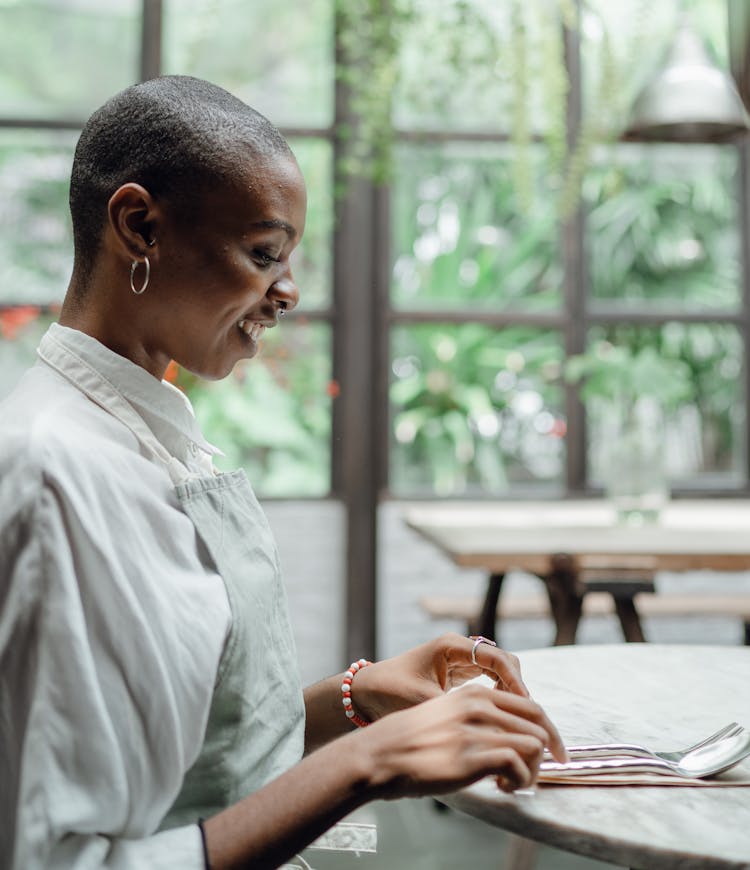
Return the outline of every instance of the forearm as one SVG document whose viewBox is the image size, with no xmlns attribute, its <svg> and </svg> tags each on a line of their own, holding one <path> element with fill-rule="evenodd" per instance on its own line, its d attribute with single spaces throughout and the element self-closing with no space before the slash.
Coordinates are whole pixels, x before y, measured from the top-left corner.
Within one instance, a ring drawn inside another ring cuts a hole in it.
<svg viewBox="0 0 750 870">
<path fill-rule="evenodd" d="M 304 690 L 304 700 L 306 717 L 305 728 L 305 753 L 309 754 L 332 740 L 353 730 L 353 726 L 345 716 L 342 701 L 341 686 L 343 675 L 339 674 L 318 682 Z"/>
<path fill-rule="evenodd" d="M 405 709 L 440 693 L 440 689 L 426 683 L 416 683 L 412 681 L 405 685 L 389 676 L 389 660 L 360 669 L 351 687 L 354 710 L 364 719 L 371 722 L 398 710 Z M 305 742 L 305 754 L 310 753 L 333 739 L 351 731 L 354 727 L 344 714 L 341 687 L 344 676 L 343 672 L 323 680 L 305 689 L 304 698 L 306 717 Z"/>
<path fill-rule="evenodd" d="M 357 744 L 360 735 L 353 733 L 308 756 L 292 769 L 253 794 L 205 822 L 206 843 L 213 870 L 224 870 L 252 866 L 253 870 L 276 868 L 298 852 L 347 814 L 374 797 L 372 764 L 367 753 Z"/>
</svg>

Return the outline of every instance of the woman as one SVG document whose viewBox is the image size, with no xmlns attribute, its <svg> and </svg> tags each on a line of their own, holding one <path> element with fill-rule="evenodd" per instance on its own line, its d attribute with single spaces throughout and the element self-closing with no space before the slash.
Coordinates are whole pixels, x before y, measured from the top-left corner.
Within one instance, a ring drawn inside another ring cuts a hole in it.
<svg viewBox="0 0 750 870">
<path fill-rule="evenodd" d="M 262 334 L 299 301 L 288 259 L 304 230 L 306 199 L 303 177 L 286 142 L 267 120 L 221 89 L 190 77 L 166 77 L 129 88 L 106 103 L 87 122 L 76 149 L 70 195 L 75 247 L 74 270 L 59 320 L 41 341 L 38 361 L 0 408 L 0 736 L 2 746 L 0 848 L 6 866 L 27 870 L 39 867 L 277 867 L 352 810 L 371 799 L 440 793 L 492 774 L 507 791 L 533 783 L 544 745 L 562 760 L 566 754 L 553 724 L 527 696 L 515 658 L 482 641 L 449 635 L 390 660 L 353 668 L 343 685 L 340 674 L 300 691 L 274 542 L 243 472 L 218 474 L 185 397 L 161 379 L 171 359 L 205 379 L 225 377 L 239 360 L 255 356 Z M 474 686 L 447 695 L 446 690 L 482 673 L 496 680 L 497 689 Z"/>
</svg>

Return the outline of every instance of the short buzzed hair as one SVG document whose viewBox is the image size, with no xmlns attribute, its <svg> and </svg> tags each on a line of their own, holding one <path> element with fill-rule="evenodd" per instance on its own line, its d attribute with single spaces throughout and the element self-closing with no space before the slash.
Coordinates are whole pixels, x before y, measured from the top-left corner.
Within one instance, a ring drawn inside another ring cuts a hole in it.
<svg viewBox="0 0 750 870">
<path fill-rule="evenodd" d="M 123 183 L 132 182 L 142 184 L 155 198 L 166 197 L 180 206 L 189 202 L 190 195 L 199 194 L 210 185 L 230 181 L 248 168 L 248 163 L 280 155 L 291 157 L 292 152 L 278 129 L 262 115 L 225 90 L 211 83 L 188 76 L 164 76 L 129 87 L 111 98 L 88 119 L 78 140 L 72 169 L 69 199 L 73 228 L 76 273 L 85 285 L 97 255 L 106 219 L 108 199 Z"/>
</svg>

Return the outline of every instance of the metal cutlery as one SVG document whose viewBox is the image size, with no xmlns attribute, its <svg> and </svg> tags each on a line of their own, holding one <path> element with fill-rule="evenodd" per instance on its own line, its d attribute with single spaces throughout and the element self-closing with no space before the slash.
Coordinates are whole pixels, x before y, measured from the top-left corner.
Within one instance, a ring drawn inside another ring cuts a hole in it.
<svg viewBox="0 0 750 870">
<path fill-rule="evenodd" d="M 624 756 L 650 757 L 669 762 L 680 762 L 682 758 L 696 750 L 716 742 L 728 736 L 740 733 L 745 729 L 737 723 L 733 722 L 711 735 L 691 746 L 680 750 L 668 751 L 655 751 L 638 744 L 615 743 L 579 745 L 566 747 L 569 755 L 573 761 L 578 759 L 615 756 Z"/>
<path fill-rule="evenodd" d="M 599 774 L 638 774 L 647 773 L 688 778 L 705 778 L 726 771 L 750 755 L 750 731 L 742 729 L 712 742 L 700 745 L 683 755 L 680 761 L 671 761 L 661 758 L 620 755 L 580 758 L 574 758 L 566 763 L 543 761 L 539 772 L 548 780 L 555 777 L 588 776 Z"/>
</svg>

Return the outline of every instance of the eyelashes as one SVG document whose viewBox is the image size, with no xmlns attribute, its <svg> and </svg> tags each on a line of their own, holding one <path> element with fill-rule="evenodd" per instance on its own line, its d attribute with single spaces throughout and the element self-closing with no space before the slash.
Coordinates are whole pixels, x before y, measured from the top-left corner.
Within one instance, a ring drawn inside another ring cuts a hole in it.
<svg viewBox="0 0 750 870">
<path fill-rule="evenodd" d="M 267 251 L 260 249 L 255 249 L 253 252 L 253 256 L 257 263 L 263 268 L 268 268 L 273 263 L 279 263 L 280 260 Z"/>
</svg>

